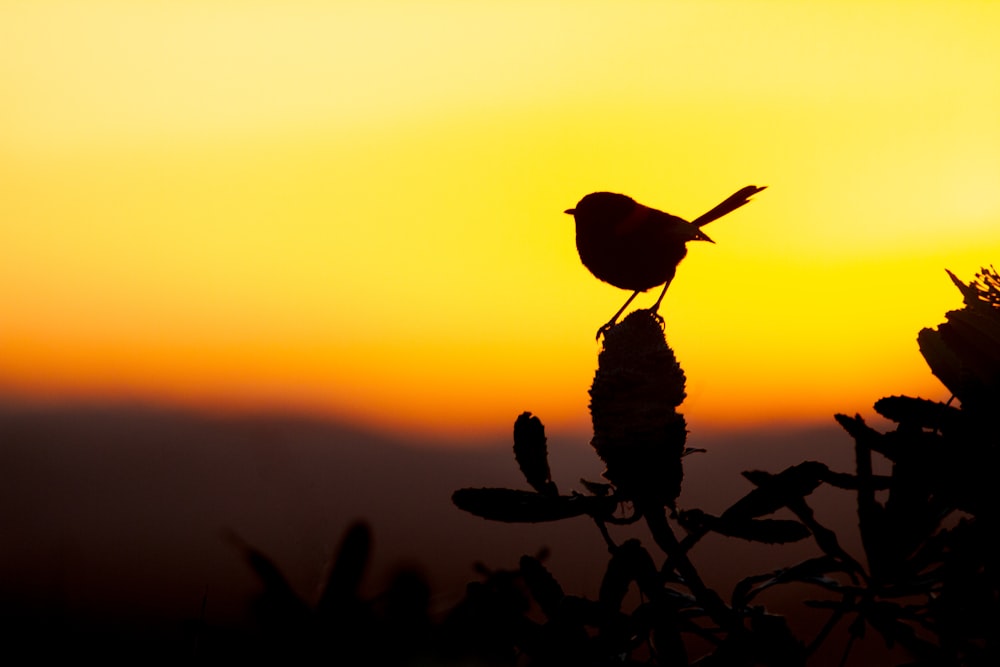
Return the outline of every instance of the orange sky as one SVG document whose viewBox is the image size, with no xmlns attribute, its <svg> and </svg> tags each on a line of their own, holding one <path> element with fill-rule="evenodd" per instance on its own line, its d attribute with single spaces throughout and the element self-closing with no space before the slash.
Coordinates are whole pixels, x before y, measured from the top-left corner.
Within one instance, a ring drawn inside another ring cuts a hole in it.
<svg viewBox="0 0 1000 667">
<path fill-rule="evenodd" d="M 561 212 L 592 190 L 615 190 L 683 217 L 695 217 L 744 184 L 769 185 L 752 204 L 712 225 L 713 245 L 692 246 L 663 305 L 668 337 L 689 377 L 686 413 L 692 430 L 782 422 L 829 422 L 833 411 L 872 413 L 873 400 L 892 392 L 947 399 L 919 356 L 914 337 L 962 302 L 943 269 L 968 279 L 1000 255 L 1000 4 L 985 2 L 292 2 L 43 1 L 0 4 L 0 331 L 0 391 L 32 397 L 123 397 L 201 407 L 319 411 L 385 429 L 417 429 L 428 436 L 507 433 L 518 412 L 531 409 L 552 429 L 587 430 L 587 393 L 598 351 L 592 335 L 628 295 L 591 277 L 576 257 L 571 218 Z"/>
</svg>

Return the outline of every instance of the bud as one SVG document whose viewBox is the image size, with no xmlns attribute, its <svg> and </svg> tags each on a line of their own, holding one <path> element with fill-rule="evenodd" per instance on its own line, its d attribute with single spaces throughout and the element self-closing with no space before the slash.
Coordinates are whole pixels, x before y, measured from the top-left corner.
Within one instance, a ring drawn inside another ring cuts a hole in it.
<svg viewBox="0 0 1000 667">
<path fill-rule="evenodd" d="M 514 427 L 514 450 L 515 458 L 528 483 L 540 493 L 548 495 L 558 495 L 557 486 L 552 482 L 547 456 L 547 441 L 543 425 L 540 420 L 529 412 L 524 412 L 516 419 Z"/>
<path fill-rule="evenodd" d="M 591 444 L 608 467 L 603 475 L 615 485 L 621 495 L 640 502 L 672 506 L 679 493 L 682 476 L 681 458 L 684 451 L 687 431 L 684 417 L 675 410 L 685 399 L 685 376 L 666 341 L 661 318 L 647 310 L 637 310 L 606 332 L 597 370 L 590 392 L 590 404 L 594 433 Z"/>
</svg>

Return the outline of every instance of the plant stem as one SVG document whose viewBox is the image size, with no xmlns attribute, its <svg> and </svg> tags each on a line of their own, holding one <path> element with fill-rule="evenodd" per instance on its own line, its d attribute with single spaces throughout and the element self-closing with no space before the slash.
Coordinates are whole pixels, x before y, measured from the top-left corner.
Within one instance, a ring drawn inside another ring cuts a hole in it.
<svg viewBox="0 0 1000 667">
<path fill-rule="evenodd" d="M 665 507 L 644 507 L 643 514 L 655 542 L 668 556 L 667 565 L 677 572 L 704 609 L 718 626 L 728 631 L 739 630 L 742 626 L 737 617 L 717 593 L 705 584 L 674 534 L 666 518 Z"/>
</svg>

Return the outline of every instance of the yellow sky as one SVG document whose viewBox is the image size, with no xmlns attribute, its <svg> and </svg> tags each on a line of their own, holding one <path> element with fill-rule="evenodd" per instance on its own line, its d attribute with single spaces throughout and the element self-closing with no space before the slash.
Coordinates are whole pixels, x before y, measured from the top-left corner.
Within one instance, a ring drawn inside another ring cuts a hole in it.
<svg viewBox="0 0 1000 667">
<path fill-rule="evenodd" d="M 987 2 L 205 2 L 39 2 L 0 2 L 0 283 L 0 391 L 31 396 L 129 397 L 205 407 L 302 409 L 425 434 L 506 433 L 518 412 L 532 409 L 552 429 L 587 430 L 586 393 L 597 358 L 593 334 L 628 295 L 591 277 L 576 257 L 569 208 L 590 190 L 622 191 L 649 205 L 691 219 L 747 183 L 770 186 L 752 204 L 711 225 L 715 245 L 692 246 L 663 305 L 668 337 L 689 377 L 686 411 L 692 430 L 776 422 L 828 422 L 833 411 L 870 413 L 873 400 L 893 392 L 947 398 L 916 352 L 915 335 L 961 303 L 943 268 L 967 279 L 1000 256 L 1000 4 Z"/>
</svg>

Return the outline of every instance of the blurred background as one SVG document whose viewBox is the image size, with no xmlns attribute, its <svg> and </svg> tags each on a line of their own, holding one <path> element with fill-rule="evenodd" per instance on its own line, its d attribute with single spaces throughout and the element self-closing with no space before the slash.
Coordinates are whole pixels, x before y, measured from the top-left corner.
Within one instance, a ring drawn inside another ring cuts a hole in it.
<svg viewBox="0 0 1000 667">
<path fill-rule="evenodd" d="M 561 213 L 590 191 L 611 189 L 690 220 L 747 183 L 770 186 L 750 206 L 711 226 L 716 245 L 692 246 L 664 305 L 668 334 L 691 378 L 686 412 L 694 429 L 827 420 L 833 411 L 865 411 L 887 386 L 941 397 L 911 342 L 959 299 L 943 268 L 968 279 L 1000 249 L 1000 48 L 993 36 L 1000 8 L 985 2 L 668 2 L 142 2 L 43 2 L 0 4 L 0 83 L 7 101 L 0 110 L 0 285 L 0 384 L 7 395 L 36 398 L 129 398 L 207 409 L 285 409 L 330 416 L 383 430 L 458 440 L 507 431 L 512 417 L 528 407 L 558 428 L 587 431 L 586 389 L 596 350 L 592 334 L 628 295 L 595 280 L 577 260 L 572 218 Z"/>
<path fill-rule="evenodd" d="M 916 333 L 962 303 L 944 268 L 966 281 L 1000 252 L 1000 5 L 987 2 L 783 2 L 779 1 L 553 2 L 91 1 L 0 2 L 0 455 L 6 477 L 7 580 L 22 579 L 32 563 L 65 573 L 85 562 L 112 578 L 106 555 L 131 543 L 150 506 L 125 500 L 138 488 L 175 511 L 192 474 L 204 480 L 171 534 L 159 518 L 135 563 L 198 520 L 213 530 L 236 526 L 251 541 L 305 564 L 301 581 L 314 581 L 346 520 L 375 512 L 355 490 L 406 500 L 406 475 L 388 476 L 386 465 L 432 477 L 446 451 L 464 473 L 442 477 L 427 518 L 457 515 L 446 499 L 455 485 L 489 484 L 517 413 L 531 409 L 571 456 L 589 456 L 587 394 L 599 349 L 592 336 L 628 295 L 593 278 L 577 259 L 572 218 L 562 213 L 592 190 L 618 191 L 690 220 L 746 184 L 769 186 L 751 204 L 710 226 L 715 245 L 692 245 L 663 304 L 668 338 L 689 378 L 685 413 L 695 446 L 711 442 L 722 452 L 751 440 L 765 458 L 771 433 L 816 447 L 836 411 L 873 417 L 872 402 L 891 392 L 948 400 L 917 351 Z M 250 501 L 269 507 L 263 488 L 302 489 L 302 478 L 322 468 L 353 471 L 338 483 L 345 496 L 291 500 L 273 519 L 276 532 L 255 531 Z M 434 554 L 438 541 L 386 530 L 395 555 Z M 177 461 L 177 478 L 147 456 L 155 450 Z M 333 430 L 312 441 L 299 431 L 316 421 Z M 108 524 L 106 539 L 82 528 L 88 517 Z M 222 417 L 246 424 L 236 437 L 213 421 Z M 259 415 L 296 415 L 279 426 L 260 426 Z M 347 450 L 368 452 L 363 460 L 328 459 Z M 72 573 L 48 598 L 66 600 Z M 254 469 L 238 484 L 220 472 Z M 151 487 L 136 470 L 166 475 Z M 212 451 L 212 442 L 258 442 Z M 197 610 L 200 582 L 184 604 Z M 531 532 L 512 553 L 540 540 Z M 198 457 L 231 452 L 211 465 Z M 120 457 L 140 457 L 132 469 Z"/>
</svg>

